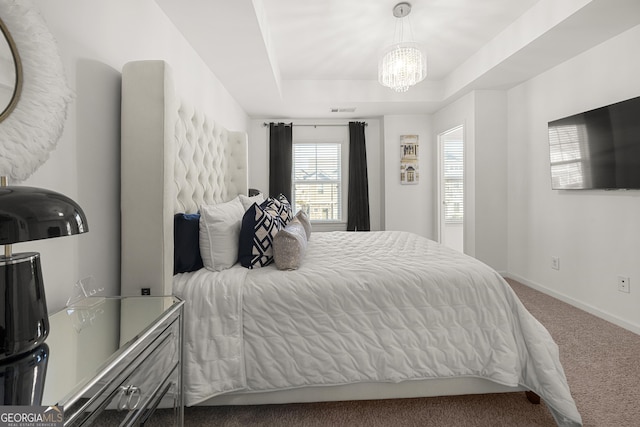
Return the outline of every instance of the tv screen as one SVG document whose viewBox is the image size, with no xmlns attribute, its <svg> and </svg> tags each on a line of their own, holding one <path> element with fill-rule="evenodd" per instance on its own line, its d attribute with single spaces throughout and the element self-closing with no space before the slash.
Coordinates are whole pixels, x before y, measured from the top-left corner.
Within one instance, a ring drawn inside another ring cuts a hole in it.
<svg viewBox="0 0 640 427">
<path fill-rule="evenodd" d="M 549 122 L 548 127 L 552 185 L 552 189 L 640 189 L 640 97 L 631 99 Z"/>
</svg>

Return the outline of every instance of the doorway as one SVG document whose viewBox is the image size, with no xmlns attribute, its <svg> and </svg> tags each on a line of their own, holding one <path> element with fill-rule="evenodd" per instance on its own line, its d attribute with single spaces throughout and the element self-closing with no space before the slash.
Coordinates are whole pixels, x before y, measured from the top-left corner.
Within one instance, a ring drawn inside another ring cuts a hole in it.
<svg viewBox="0 0 640 427">
<path fill-rule="evenodd" d="M 464 253 L 464 148 L 464 128 L 461 124 L 438 135 L 438 149 L 439 165 L 438 172 L 439 192 L 439 241 L 444 245 Z"/>
</svg>

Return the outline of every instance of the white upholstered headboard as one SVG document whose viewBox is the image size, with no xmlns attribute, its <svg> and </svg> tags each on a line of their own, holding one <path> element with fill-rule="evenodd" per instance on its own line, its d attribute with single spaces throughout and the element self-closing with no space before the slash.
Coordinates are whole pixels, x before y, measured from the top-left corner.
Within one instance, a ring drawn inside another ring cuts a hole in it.
<svg viewBox="0 0 640 427">
<path fill-rule="evenodd" d="M 210 204 L 230 200 L 239 194 L 248 194 L 247 133 L 229 131 L 220 126 L 205 112 L 194 110 L 175 93 L 170 66 L 162 60 L 129 62 L 122 68 L 121 159 L 121 295 L 140 295 L 142 288 L 149 288 L 152 295 L 172 295 L 173 259 L 173 216 L 180 212 L 195 213 L 202 204 Z"/>
</svg>

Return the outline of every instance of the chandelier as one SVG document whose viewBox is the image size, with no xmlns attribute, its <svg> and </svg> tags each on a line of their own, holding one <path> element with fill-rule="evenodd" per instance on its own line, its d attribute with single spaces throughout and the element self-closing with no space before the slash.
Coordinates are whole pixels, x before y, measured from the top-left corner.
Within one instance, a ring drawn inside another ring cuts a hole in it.
<svg viewBox="0 0 640 427">
<path fill-rule="evenodd" d="M 422 52 L 418 44 L 411 40 L 412 36 L 410 24 L 407 21 L 407 25 L 409 36 L 409 40 L 405 41 L 405 27 L 404 22 L 411 9 L 411 5 L 405 1 L 397 4 L 393 9 L 393 14 L 399 21 L 396 26 L 393 43 L 384 50 L 380 58 L 378 65 L 378 79 L 381 84 L 398 92 L 406 92 L 408 88 L 422 81 L 426 76 L 426 57 Z"/>
</svg>

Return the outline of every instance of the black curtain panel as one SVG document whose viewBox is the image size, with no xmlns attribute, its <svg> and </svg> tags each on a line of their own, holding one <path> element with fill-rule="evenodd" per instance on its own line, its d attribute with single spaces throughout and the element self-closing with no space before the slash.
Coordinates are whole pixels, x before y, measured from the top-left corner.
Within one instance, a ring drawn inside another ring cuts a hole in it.
<svg viewBox="0 0 640 427">
<path fill-rule="evenodd" d="M 272 123 L 269 124 L 269 187 L 269 196 L 276 197 L 280 194 L 285 195 L 288 200 L 291 200 L 292 184 L 292 124 L 278 123 Z"/>
<path fill-rule="evenodd" d="M 349 176 L 348 199 L 348 212 L 347 231 L 370 231 L 370 223 L 367 168 L 365 134 L 365 128 L 366 124 L 363 122 L 349 122 Z"/>
</svg>

